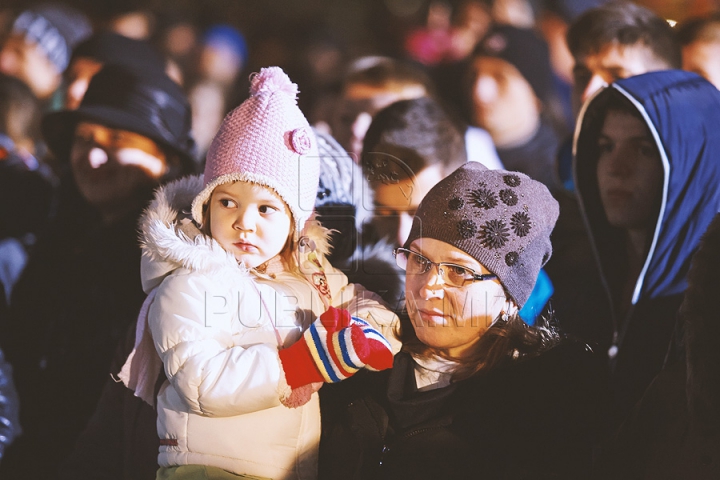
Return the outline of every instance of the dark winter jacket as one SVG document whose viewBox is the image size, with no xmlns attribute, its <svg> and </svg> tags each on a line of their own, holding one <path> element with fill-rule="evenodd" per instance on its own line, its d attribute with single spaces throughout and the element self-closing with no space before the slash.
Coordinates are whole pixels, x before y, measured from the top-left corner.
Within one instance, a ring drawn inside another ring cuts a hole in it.
<svg viewBox="0 0 720 480">
<path fill-rule="evenodd" d="M 559 136 L 547 118 L 541 116 L 538 128 L 533 137 L 523 144 L 510 147 L 497 147 L 497 153 L 505 168 L 510 171 L 519 171 L 543 183 L 552 191 L 559 189 L 561 185 L 556 165 L 556 157 L 560 142 Z"/>
<path fill-rule="evenodd" d="M 652 383 L 630 417 L 604 451 L 597 469 L 596 478 L 607 479 L 690 479 L 699 480 L 720 478 L 720 348 L 720 328 L 715 301 L 720 293 L 720 278 L 717 273 L 720 269 L 720 215 L 716 215 L 704 237 L 693 261 L 688 278 L 689 285 L 679 314 L 685 333 L 684 340 L 686 355 L 685 361 L 678 361 L 664 369 Z"/>
<path fill-rule="evenodd" d="M 153 407 L 134 395 L 134 392 L 108 374 L 101 396 L 94 413 L 78 440 L 72 452 L 61 467 L 58 479 L 131 480 L 153 480 L 159 467 L 157 459 L 160 442 L 156 428 L 157 414 Z M 133 349 L 135 341 L 135 325 L 129 325 L 127 336 L 118 346 L 108 372 L 118 373 Z M 163 372 L 157 383 L 158 390 L 165 378 Z"/>
<path fill-rule="evenodd" d="M 505 479 L 588 478 L 591 459 L 591 447 L 598 422 L 602 420 L 602 407 L 606 391 L 599 359 L 579 344 L 565 342 L 537 357 L 518 361 L 440 389 L 417 392 L 414 373 L 414 359 L 404 351 L 396 355 L 393 369 L 376 373 L 362 371 L 348 381 L 324 387 L 320 390 L 323 433 L 321 440 L 319 478 L 324 479 L 409 479 L 470 478 Z"/>
<path fill-rule="evenodd" d="M 701 236 L 718 210 L 720 202 L 720 138 L 716 133 L 720 120 L 720 92 L 697 74 L 681 71 L 660 71 L 620 80 L 598 93 L 582 110 L 578 122 L 580 128 L 575 141 L 575 181 L 583 214 L 599 269 L 606 302 L 611 313 L 602 326 L 593 328 L 603 337 L 595 339 L 604 351 L 609 351 L 619 419 L 629 411 L 662 367 L 676 326 L 677 312 L 687 286 L 686 275 Z M 621 319 L 618 306 L 613 306 L 613 292 L 618 292 L 627 278 L 624 239 L 624 231 L 610 226 L 600 199 L 597 179 L 598 139 L 607 103 L 614 96 L 629 100 L 645 121 L 659 151 L 664 174 L 661 204 L 652 234 L 652 241 L 634 285 L 630 307 Z"/>
<path fill-rule="evenodd" d="M 6 457 L 0 466 L 0 478 L 20 478 L 48 476 L 69 452 L 94 410 L 107 379 L 113 352 L 130 325 L 134 322 L 145 296 L 140 283 L 140 251 L 137 235 L 137 219 L 140 213 L 130 215 L 112 225 L 104 225 L 97 213 L 81 200 L 75 190 L 66 185 L 56 221 L 36 246 L 28 264 L 14 291 L 7 320 L 1 325 L 0 340 L 9 362 L 13 365 L 21 406 L 20 412 L 24 433 L 6 452 Z M 43 462 L 35 461 L 38 451 L 43 451 Z"/>
</svg>

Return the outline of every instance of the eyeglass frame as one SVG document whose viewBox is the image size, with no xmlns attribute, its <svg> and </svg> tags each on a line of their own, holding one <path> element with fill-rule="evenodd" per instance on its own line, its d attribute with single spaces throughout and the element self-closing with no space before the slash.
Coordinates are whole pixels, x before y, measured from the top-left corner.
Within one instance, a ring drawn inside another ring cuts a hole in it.
<svg viewBox="0 0 720 480">
<path fill-rule="evenodd" d="M 409 254 L 417 255 L 427 261 L 428 268 L 417 275 L 425 275 L 431 270 L 433 266 L 437 267 L 438 274 L 448 286 L 459 288 L 466 286 L 467 282 L 481 281 L 485 281 L 497 279 L 497 275 L 492 273 L 486 274 L 479 274 L 469 267 L 448 262 L 434 262 L 423 255 L 419 253 L 406 248 L 398 247 L 393 250 L 393 256 L 395 257 L 397 266 L 407 272 L 407 266 L 403 267 L 399 264 L 398 257 L 398 252 L 408 252 L 404 254 L 409 258 Z M 447 280 L 446 275 L 440 269 L 441 266 L 457 267 L 469 272 L 473 276 L 463 281 L 463 285 L 455 285 Z"/>
</svg>

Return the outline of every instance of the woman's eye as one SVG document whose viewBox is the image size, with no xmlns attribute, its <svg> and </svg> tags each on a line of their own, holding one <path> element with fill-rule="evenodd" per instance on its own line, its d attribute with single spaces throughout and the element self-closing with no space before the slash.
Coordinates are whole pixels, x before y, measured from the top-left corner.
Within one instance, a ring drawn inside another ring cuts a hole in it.
<svg viewBox="0 0 720 480">
<path fill-rule="evenodd" d="M 413 255 L 413 260 L 416 265 L 422 270 L 425 270 L 429 262 L 428 260 L 418 255 Z"/>
<path fill-rule="evenodd" d="M 223 207 L 229 208 L 236 207 L 237 205 L 233 200 L 229 199 L 221 199 L 220 202 Z"/>
<path fill-rule="evenodd" d="M 451 272 L 455 275 L 461 276 L 465 276 L 467 274 L 467 270 L 463 267 L 459 266 L 452 266 L 451 268 Z"/>
</svg>

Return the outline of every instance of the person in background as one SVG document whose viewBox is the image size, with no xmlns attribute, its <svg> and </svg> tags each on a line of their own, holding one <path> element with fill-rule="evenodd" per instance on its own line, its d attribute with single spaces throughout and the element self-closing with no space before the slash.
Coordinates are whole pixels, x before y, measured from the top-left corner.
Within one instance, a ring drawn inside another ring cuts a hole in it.
<svg viewBox="0 0 720 480">
<path fill-rule="evenodd" d="M 407 320 L 400 323 L 399 335 L 404 349 L 396 355 L 392 369 L 384 372 L 360 372 L 345 382 L 320 390 L 323 431 L 320 449 L 320 478 L 405 479 L 472 478 L 587 478 L 607 395 L 602 363 L 582 344 L 565 338 L 547 325 L 527 326 L 517 314 L 529 297 L 539 271 L 551 253 L 550 234 L 558 214 L 558 205 L 544 185 L 518 172 L 491 170 L 473 161 L 460 167 L 430 190 L 418 208 L 409 237 L 395 252 L 398 265 L 406 271 Z"/>
<path fill-rule="evenodd" d="M 715 215 L 693 256 L 688 276 L 688 285 L 679 313 L 678 321 L 683 331 L 684 357 L 668 363 L 653 381 L 618 432 L 608 441 L 597 463 L 593 479 L 621 480 L 643 478 L 676 478 L 709 479 L 719 476 L 720 419 L 717 412 L 720 408 L 720 358 L 717 347 L 720 333 L 715 304 L 720 288 L 716 273 L 720 265 L 720 215 Z"/>
<path fill-rule="evenodd" d="M 647 8 L 630 2 L 612 2 L 586 11 L 573 22 L 567 32 L 567 43 L 574 61 L 572 103 L 576 118 L 583 103 L 600 88 L 616 80 L 652 71 L 681 68 L 681 50 L 673 31 L 666 21 Z M 572 176 L 572 138 L 568 137 L 561 146 L 558 155 L 558 170 L 565 190 L 573 191 L 574 187 Z"/>
<path fill-rule="evenodd" d="M 166 61 L 162 54 L 149 43 L 145 41 L 132 39 L 113 32 L 101 31 L 78 44 L 74 51 L 65 74 L 65 108 L 70 110 L 78 108 L 87 89 L 91 78 L 106 65 L 120 65 L 137 71 L 154 70 L 167 73 Z"/>
<path fill-rule="evenodd" d="M 53 96 L 59 89 L 62 83 L 63 73 L 69 64 L 73 48 L 81 41 L 91 35 L 92 31 L 89 21 L 82 13 L 62 3 L 56 4 L 42 4 L 23 11 L 13 22 L 10 34 L 5 40 L 0 50 L 0 72 L 19 78 L 29 86 L 37 98 L 51 109 L 60 105 L 53 105 Z"/>
<path fill-rule="evenodd" d="M 675 27 L 677 39 L 682 48 L 682 69 L 700 74 L 718 88 L 720 88 L 720 13 L 705 17 L 688 19 Z"/>
<path fill-rule="evenodd" d="M 362 154 L 363 140 L 375 114 L 396 101 L 430 97 L 435 98 L 435 91 L 432 81 L 424 71 L 413 64 L 385 57 L 362 57 L 354 62 L 349 68 L 343 83 L 341 94 L 329 126 L 333 135 L 348 152 L 360 163 Z M 465 140 L 468 159 L 483 162 L 490 168 L 502 168 L 489 135 L 483 130 L 470 127 L 465 132 Z"/>
<path fill-rule="evenodd" d="M 4 291 L 0 292 L 8 303 L 14 286 L 25 266 L 29 255 L 38 238 L 44 231 L 52 215 L 55 189 L 57 180 L 46 164 L 42 163 L 33 155 L 40 140 L 40 104 L 28 86 L 18 79 L 0 73 L 0 285 Z"/>
<path fill-rule="evenodd" d="M 499 157 L 505 168 L 522 172 L 543 183 L 552 190 L 558 189 L 559 183 L 555 162 L 560 135 L 551 117 L 547 115 L 544 106 L 554 101 L 554 88 L 547 46 L 534 31 L 505 25 L 495 26 L 481 42 L 472 57 L 467 73 L 468 115 L 473 125 L 485 129 L 491 136 Z"/>
<path fill-rule="evenodd" d="M 588 315 L 576 318 L 565 317 L 562 325 L 596 347 L 608 359 L 614 396 L 612 425 L 618 425 L 628 414 L 666 362 L 674 360 L 681 354 L 672 341 L 677 329 L 677 313 L 687 287 L 687 272 L 701 236 L 715 215 L 720 204 L 720 139 L 713 132 L 720 119 L 720 92 L 711 84 L 694 73 L 673 70 L 648 73 L 617 81 L 602 89 L 584 108 L 578 120 L 579 129 L 576 139 L 575 175 L 581 207 L 601 281 L 588 295 L 594 295 L 594 301 L 586 304 Z M 581 284 L 588 271 L 577 271 L 576 283 Z"/>
<path fill-rule="evenodd" d="M 137 240 L 137 220 L 158 185 L 195 171 L 194 143 L 190 134 L 190 112 L 186 97 L 178 85 L 164 74 L 133 72 L 110 64 L 94 76 L 79 108 L 52 113 L 43 118 L 42 131 L 46 142 L 65 167 L 60 186 L 57 214 L 35 247 L 24 271 L 13 292 L 7 320 L 0 325 L 0 343 L 15 371 L 22 407 L 23 436 L 7 451 L 5 460 L 0 467 L 0 476 L 10 478 L 21 476 L 51 476 L 61 460 L 69 451 L 92 412 L 106 378 L 113 350 L 137 316 L 144 297 L 140 282 L 140 250 Z M 42 462 L 37 461 L 38 449 L 44 452 Z"/>
<path fill-rule="evenodd" d="M 204 159 L 207 150 L 230 106 L 238 104 L 244 92 L 239 91 L 238 80 L 248 61 L 248 48 L 245 38 L 239 30 L 229 25 L 217 24 L 207 29 L 200 41 L 196 70 L 188 92 L 193 114 L 193 134 L 197 141 L 200 158 Z"/>
<path fill-rule="evenodd" d="M 393 245 L 398 246 L 404 244 L 413 222 L 413 217 L 421 200 L 432 187 L 467 160 L 462 132 L 440 105 L 428 96 L 396 102 L 376 114 L 364 139 L 363 154 L 363 170 L 373 194 L 374 216 L 371 220 L 372 227 L 371 242 L 385 238 Z"/>
<path fill-rule="evenodd" d="M 574 108 L 577 116 L 583 102 L 606 83 L 651 71 L 680 68 L 680 48 L 670 26 L 653 12 L 634 3 L 608 3 L 586 11 L 570 25 L 567 36 L 568 45 L 574 60 Z M 553 235 L 554 255 L 546 269 L 555 286 L 553 304 L 558 320 L 567 329 L 577 334 L 589 334 L 585 341 L 592 342 L 600 333 L 577 331 L 572 324 L 582 318 L 586 325 L 604 325 L 607 314 L 601 304 L 605 301 L 596 294 L 603 291 L 602 277 L 593 258 L 592 247 L 583 221 L 575 191 L 572 166 L 572 136 L 568 136 L 560 147 L 557 159 L 562 188 L 554 193 L 560 204 L 560 216 Z"/>
</svg>

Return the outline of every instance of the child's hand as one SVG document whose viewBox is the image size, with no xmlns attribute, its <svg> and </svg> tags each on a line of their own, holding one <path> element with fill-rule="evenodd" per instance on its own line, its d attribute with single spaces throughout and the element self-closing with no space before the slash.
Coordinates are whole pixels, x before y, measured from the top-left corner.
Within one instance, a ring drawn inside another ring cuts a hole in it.
<svg viewBox="0 0 720 480">
<path fill-rule="evenodd" d="M 291 346 L 279 352 L 280 358 L 288 385 L 294 390 L 298 389 L 314 382 L 338 382 L 350 377 L 360 369 L 366 366 L 374 370 L 388 369 L 392 366 L 393 357 L 390 345 L 382 335 L 363 320 L 350 316 L 346 310 L 339 310 L 331 307 L 306 330 L 300 340 Z"/>
</svg>

